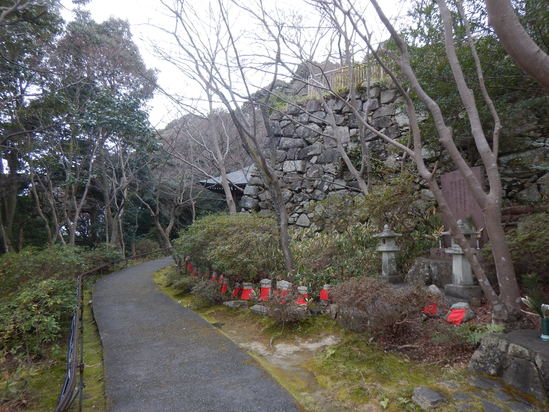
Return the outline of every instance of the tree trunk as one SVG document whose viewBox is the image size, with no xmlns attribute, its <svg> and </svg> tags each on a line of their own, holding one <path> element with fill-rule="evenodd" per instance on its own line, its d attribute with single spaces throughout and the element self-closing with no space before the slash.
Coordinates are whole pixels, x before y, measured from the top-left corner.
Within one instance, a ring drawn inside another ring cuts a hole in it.
<svg viewBox="0 0 549 412">
<path fill-rule="evenodd" d="M 509 0 L 485 0 L 489 24 L 493 27 L 500 41 L 507 52 L 522 69 L 545 88 L 549 90 L 549 57 L 530 37 L 520 22 Z"/>
<path fill-rule="evenodd" d="M 162 226 L 160 222 L 159 217 L 158 215 L 153 216 L 153 217 L 155 225 L 159 233 L 162 246 L 162 248 L 170 248 L 172 245 L 169 237 L 169 233 L 166 233 L 165 229 Z"/>
<path fill-rule="evenodd" d="M 221 180 L 222 186 L 224 191 L 225 197 L 229 212 L 229 214 L 233 215 L 237 213 L 236 206 L 230 187 L 229 181 L 228 181 L 225 167 L 224 162 L 220 162 Z"/>
</svg>

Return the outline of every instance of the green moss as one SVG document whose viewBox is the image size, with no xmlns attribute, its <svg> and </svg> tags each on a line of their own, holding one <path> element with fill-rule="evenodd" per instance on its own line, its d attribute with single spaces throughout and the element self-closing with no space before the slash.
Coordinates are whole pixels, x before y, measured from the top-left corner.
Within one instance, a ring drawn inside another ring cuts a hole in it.
<svg viewBox="0 0 549 412">
<path fill-rule="evenodd" d="M 327 348 L 323 354 L 308 362 L 307 366 L 315 375 L 319 383 L 325 388 L 337 394 L 338 399 L 345 402 L 349 401 L 359 404 L 376 399 L 388 411 L 416 410 L 414 406 L 409 402 L 413 389 L 418 386 L 426 386 L 444 392 L 445 388 L 436 385 L 445 379 L 461 380 L 459 371 L 451 369 L 445 370 L 435 369 L 431 366 L 419 364 L 386 352 L 368 343 L 365 337 L 352 333 L 346 333 L 346 338 L 340 344 Z"/>
<path fill-rule="evenodd" d="M 28 394 L 28 411 L 39 411 L 52 410 L 56 407 L 57 400 L 65 374 L 65 358 L 67 346 L 65 344 L 57 347 L 53 347 L 43 361 L 27 365 L 20 366 L 18 374 L 22 377 L 22 386 L 23 392 Z"/>
<path fill-rule="evenodd" d="M 84 291 L 84 362 L 85 366 L 84 371 L 84 381 L 85 385 L 83 401 L 83 410 L 106 411 L 104 380 L 103 355 L 101 342 L 98 330 L 93 316 L 91 302 L 90 300 L 92 296 L 91 284 L 90 282 Z"/>
</svg>

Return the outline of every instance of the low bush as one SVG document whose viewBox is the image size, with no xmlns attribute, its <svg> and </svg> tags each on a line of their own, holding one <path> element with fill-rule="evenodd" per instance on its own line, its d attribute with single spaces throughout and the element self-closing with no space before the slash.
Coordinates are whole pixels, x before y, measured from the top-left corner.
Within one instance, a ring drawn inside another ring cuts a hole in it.
<svg viewBox="0 0 549 412">
<path fill-rule="evenodd" d="M 256 281 L 264 277 L 268 274 L 272 276 L 284 273 L 283 257 L 279 245 L 275 219 L 268 217 L 262 217 L 256 214 L 238 214 L 234 215 L 220 214 L 214 214 L 201 219 L 180 233 L 180 238 L 174 242 L 178 257 L 191 256 L 193 264 L 204 271 L 214 268 L 232 277 L 248 281 Z"/>
<path fill-rule="evenodd" d="M 283 296 L 275 294 L 269 301 L 265 302 L 265 306 L 267 307 L 267 314 L 277 322 L 284 324 L 297 322 L 305 317 L 307 311 L 305 307 L 297 305 L 297 301 L 298 295 L 296 291 L 292 291 Z"/>
<path fill-rule="evenodd" d="M 413 324 L 412 319 L 417 319 L 421 314 L 425 305 L 433 301 L 433 297 L 428 295 L 422 288 L 397 289 L 379 279 L 368 277 L 362 277 L 353 279 L 337 284 L 331 292 L 332 299 L 339 307 L 338 318 L 343 326 L 348 326 L 353 330 L 366 330 L 375 335 L 380 334 L 394 335 L 405 332 L 407 328 Z"/>
<path fill-rule="evenodd" d="M 216 282 L 212 282 L 208 280 L 199 280 L 192 288 L 191 293 L 199 298 L 203 302 L 204 306 L 210 306 L 222 303 L 222 302 L 228 298 L 220 292 L 220 285 Z"/>
<path fill-rule="evenodd" d="M 320 245 L 324 242 L 328 247 L 317 247 L 314 255 L 304 251 L 303 256 L 315 256 L 322 265 L 326 261 L 330 262 L 327 266 L 334 267 L 337 279 L 343 275 L 342 279 L 355 276 L 374 275 L 379 273 L 379 255 L 374 251 L 380 241 L 372 236 L 380 232 L 385 224 L 403 235 L 397 242 L 401 248 L 398 257 L 398 263 L 404 273 L 413 264 L 414 260 L 435 245 L 435 238 L 431 235 L 440 228 L 441 222 L 436 213 L 435 203 L 426 194 L 422 195 L 413 173 L 405 171 L 397 176 L 386 177 L 384 184 L 374 185 L 367 196 L 357 195 L 330 195 L 325 200 L 308 204 L 308 210 L 312 215 L 312 222 L 324 231 L 320 237 L 327 236 L 331 242 L 314 240 Z M 312 267 L 306 261 L 305 265 Z"/>
<path fill-rule="evenodd" d="M 88 268 L 89 266 L 84 257 L 81 249 L 56 245 L 41 250 L 33 247 L 25 248 L 20 253 L 9 253 L 0 256 L 0 289 L 5 296 L 16 291 L 22 285 L 30 281 L 37 282 L 41 280 L 53 278 L 60 279 L 65 279 L 73 277 Z"/>
<path fill-rule="evenodd" d="M 159 249 L 159 247 L 160 247 L 158 242 L 154 240 L 146 238 L 144 238 L 135 243 L 135 254 L 137 255 L 141 255 L 153 252 Z"/>
<path fill-rule="evenodd" d="M 454 348 L 461 350 L 466 349 L 474 349 L 479 346 L 482 339 L 489 334 L 504 332 L 504 327 L 500 325 L 484 324 L 467 324 L 469 323 L 456 326 L 443 323 L 444 329 L 438 331 L 437 335 L 432 338 L 433 342 L 447 344 Z"/>
<path fill-rule="evenodd" d="M 526 290 L 530 288 L 528 278 L 533 278 L 538 279 L 541 285 L 549 284 L 549 256 L 547 253 L 549 246 L 549 212 L 537 213 L 526 216 L 519 221 L 517 227 L 506 232 L 506 236 L 515 270 L 522 287 Z M 482 254 L 488 274 L 495 282 L 496 276 L 496 272 L 490 244 L 488 244 L 482 249 Z"/>
<path fill-rule="evenodd" d="M 86 250 L 81 251 L 85 261 L 85 265 L 90 268 L 94 268 L 99 266 L 105 264 L 113 265 L 119 262 L 122 258 L 122 253 L 111 245 L 107 244 L 102 244 L 92 249 Z"/>
<path fill-rule="evenodd" d="M 25 355 L 33 357 L 41 355 L 47 345 L 58 341 L 64 332 L 76 303 L 74 288 L 74 282 L 68 280 L 48 279 L 39 282 L 25 285 L 13 300 L 0 304 L 0 352 L 16 355 Z"/>
<path fill-rule="evenodd" d="M 197 278 L 189 276 L 183 276 L 173 280 L 171 287 L 180 293 L 190 293 L 195 286 L 196 286 L 199 281 Z"/>
<path fill-rule="evenodd" d="M 332 284 L 359 276 L 374 276 L 379 273 L 381 264 L 379 254 L 374 250 L 378 242 L 371 234 L 376 232 L 366 224 L 357 223 L 342 233 L 328 231 L 316 232 L 309 229 L 295 231 L 292 236 L 292 250 L 299 270 L 289 279 L 296 284 L 308 286 L 311 291 L 318 292 L 326 282 Z"/>
</svg>

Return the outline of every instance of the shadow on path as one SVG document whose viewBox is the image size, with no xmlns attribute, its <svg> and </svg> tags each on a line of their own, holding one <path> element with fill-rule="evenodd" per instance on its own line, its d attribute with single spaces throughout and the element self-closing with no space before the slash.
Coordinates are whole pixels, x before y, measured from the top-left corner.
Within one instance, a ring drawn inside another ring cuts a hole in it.
<svg viewBox="0 0 549 412">
<path fill-rule="evenodd" d="M 284 389 L 247 354 L 198 315 L 186 308 L 182 307 L 158 290 L 152 279 L 152 273 L 174 262 L 170 257 L 138 265 L 109 275 L 97 281 L 93 295 L 93 309 L 103 345 L 107 406 L 109 411 L 148 412 L 191 411 L 195 412 L 300 411 L 295 399 Z"/>
</svg>

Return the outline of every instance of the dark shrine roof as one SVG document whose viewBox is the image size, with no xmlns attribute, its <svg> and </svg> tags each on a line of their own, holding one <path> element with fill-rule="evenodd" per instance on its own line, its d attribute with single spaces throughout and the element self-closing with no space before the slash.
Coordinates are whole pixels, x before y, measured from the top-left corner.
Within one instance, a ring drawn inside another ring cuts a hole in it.
<svg viewBox="0 0 549 412">
<path fill-rule="evenodd" d="M 227 178 L 232 186 L 238 186 L 242 188 L 246 186 L 250 177 L 250 173 L 252 168 L 252 164 L 239 170 L 234 171 L 227 174 Z M 207 189 L 216 191 L 222 189 L 221 184 L 221 175 L 213 178 L 202 180 L 199 183 L 206 187 Z"/>
</svg>

